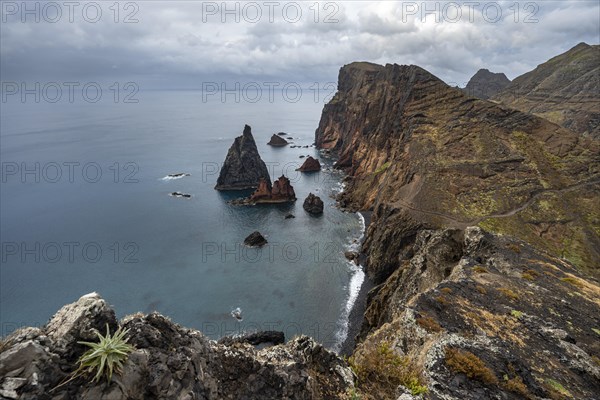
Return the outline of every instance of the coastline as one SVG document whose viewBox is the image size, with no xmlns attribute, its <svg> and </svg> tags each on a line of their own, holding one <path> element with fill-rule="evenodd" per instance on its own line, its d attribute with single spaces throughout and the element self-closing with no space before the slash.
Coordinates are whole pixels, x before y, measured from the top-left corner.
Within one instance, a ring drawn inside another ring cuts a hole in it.
<svg viewBox="0 0 600 400">
<path fill-rule="evenodd" d="M 339 355 L 342 356 L 350 356 L 354 349 L 356 342 L 356 337 L 359 332 L 363 322 L 366 309 L 367 296 L 369 292 L 374 286 L 370 279 L 366 276 L 366 272 L 358 293 L 348 317 L 348 329 L 346 337 L 340 346 Z M 362 250 L 362 244 L 371 221 L 371 211 L 360 211 L 359 213 L 364 220 L 364 231 L 363 233 L 359 251 L 359 265 L 363 272 L 365 271 L 366 263 L 366 255 Z"/>
</svg>

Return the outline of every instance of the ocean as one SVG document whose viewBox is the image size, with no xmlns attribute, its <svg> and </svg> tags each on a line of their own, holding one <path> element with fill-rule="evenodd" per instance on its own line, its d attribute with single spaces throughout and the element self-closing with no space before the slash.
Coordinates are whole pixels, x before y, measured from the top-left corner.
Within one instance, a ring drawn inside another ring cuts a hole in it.
<svg viewBox="0 0 600 400">
<path fill-rule="evenodd" d="M 266 145 L 272 134 L 283 131 L 293 138 L 293 145 L 311 146 L 325 100 L 307 94 L 294 103 L 278 96 L 253 102 L 203 95 L 201 91 L 141 91 L 136 94 L 138 103 L 70 101 L 3 101 L 0 121 L 2 176 L 0 199 L 2 257 L 0 271 L 0 319 L 2 336 L 21 326 L 42 326 L 61 307 L 92 291 L 99 292 L 121 317 L 134 312 L 160 312 L 183 326 L 200 329 L 211 338 L 260 330 L 282 330 L 288 339 L 299 334 L 309 335 L 333 350 L 339 350 L 348 330 L 348 316 L 364 276 L 360 268 L 347 261 L 344 252 L 359 245 L 365 224 L 359 214 L 341 212 L 332 197 L 342 189 L 340 173 L 331 168 L 333 162 L 314 148 L 274 148 Z M 294 204 L 246 207 L 229 205 L 228 200 L 250 193 L 214 191 L 218 171 L 233 140 L 241 134 L 245 123 L 250 125 L 260 153 L 274 179 L 283 174 L 290 178 L 298 199 Z M 309 191 L 319 195 L 326 204 L 323 217 L 309 216 L 301 206 Z M 302 174 L 294 170 L 302 164 L 301 155 L 319 157 L 325 170 L 314 174 Z M 261 249 L 250 249 L 241 245 L 245 237 L 258 229 L 270 243 Z M 188 198 L 170 196 L 175 191 L 192 195 Z M 174 180 L 167 175 L 176 173 L 190 174 Z M 297 218 L 284 219 L 289 212 Z M 242 319 L 233 318 L 238 309 Z"/>
</svg>

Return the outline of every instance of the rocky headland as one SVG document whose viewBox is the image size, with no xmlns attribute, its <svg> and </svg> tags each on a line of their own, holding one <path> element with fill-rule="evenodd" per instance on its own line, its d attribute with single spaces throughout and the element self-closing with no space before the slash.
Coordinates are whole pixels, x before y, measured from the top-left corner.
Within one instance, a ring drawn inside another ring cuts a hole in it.
<svg viewBox="0 0 600 400">
<path fill-rule="evenodd" d="M 215 189 L 218 190 L 240 190 L 253 189 L 258 187 L 261 180 L 266 181 L 270 186 L 271 182 L 268 170 L 265 163 L 260 157 L 250 126 L 245 125 L 243 134 L 235 139 L 227 154 L 226 158 L 220 172 Z"/>
</svg>

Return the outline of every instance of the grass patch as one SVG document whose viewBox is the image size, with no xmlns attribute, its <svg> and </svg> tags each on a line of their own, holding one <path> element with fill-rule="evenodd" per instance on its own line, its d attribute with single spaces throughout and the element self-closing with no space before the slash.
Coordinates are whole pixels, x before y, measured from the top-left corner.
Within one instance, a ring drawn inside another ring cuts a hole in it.
<svg viewBox="0 0 600 400">
<path fill-rule="evenodd" d="M 507 248 L 511 250 L 516 253 L 521 253 L 521 248 L 518 244 L 514 243 L 511 243 L 507 245 Z"/>
<path fill-rule="evenodd" d="M 477 380 L 489 385 L 498 383 L 498 379 L 492 371 L 481 359 L 474 354 L 466 350 L 458 349 L 450 347 L 446 349 L 446 354 L 445 359 L 446 363 L 451 370 L 457 373 L 464 373 L 469 379 Z"/>
<path fill-rule="evenodd" d="M 531 269 L 530 270 L 524 271 L 521 276 L 522 278 L 530 281 L 534 281 L 539 275 L 540 274 L 536 271 Z"/>
<path fill-rule="evenodd" d="M 478 265 L 473 268 L 473 272 L 481 274 L 486 273 L 488 273 L 488 270 L 482 266 Z"/>
<path fill-rule="evenodd" d="M 505 376 L 505 381 L 503 386 L 508 390 L 512 392 L 520 395 L 526 399 L 531 399 L 532 397 L 527 387 L 520 376 L 516 376 L 512 378 Z"/>
<path fill-rule="evenodd" d="M 436 301 L 442 305 L 448 305 L 449 303 L 448 299 L 445 296 L 441 295 L 435 298 Z"/>
<path fill-rule="evenodd" d="M 510 289 L 506 288 L 499 288 L 498 291 L 500 292 L 507 297 L 508 297 L 511 299 L 515 300 L 519 299 L 519 297 L 515 292 Z"/>
<path fill-rule="evenodd" d="M 453 292 L 451 288 L 447 287 L 443 287 L 445 288 L 441 288 L 440 291 L 445 294 L 451 294 Z"/>
<path fill-rule="evenodd" d="M 427 316 L 423 316 L 416 319 L 416 323 L 424 329 L 430 332 L 440 332 L 442 329 L 438 322 L 434 319 L 431 317 Z"/>
<path fill-rule="evenodd" d="M 377 175 L 383 172 L 389 168 L 391 164 L 391 162 L 387 161 L 389 162 L 385 162 L 381 167 L 377 168 L 374 174 Z"/>
<path fill-rule="evenodd" d="M 511 310 L 511 316 L 515 317 L 515 318 L 520 320 L 523 316 L 523 312 L 516 310 Z"/>
<path fill-rule="evenodd" d="M 594 332 L 598 335 L 600 336 L 600 329 L 595 328 L 591 328 L 593 332 Z"/>
<path fill-rule="evenodd" d="M 561 278 L 561 281 L 568 283 L 580 288 L 584 285 L 579 281 L 579 279 L 572 277 L 564 277 L 566 278 Z"/>
<path fill-rule="evenodd" d="M 405 356 L 401 356 L 394 352 L 389 343 L 384 341 L 374 348 L 362 352 L 360 357 L 351 356 L 349 360 L 350 365 L 357 377 L 359 385 L 364 386 L 363 392 L 368 393 L 375 398 L 395 398 L 395 390 L 400 385 L 404 386 L 414 395 L 423 394 L 427 392 L 427 388 L 424 383 L 420 369 L 413 360 Z"/>
<path fill-rule="evenodd" d="M 551 379 L 546 379 L 546 383 L 548 387 L 551 391 L 560 395 L 563 396 L 570 398 L 572 397 L 569 391 L 559 382 L 555 380 Z"/>
<path fill-rule="evenodd" d="M 476 288 L 476 290 L 480 293 L 485 295 L 486 293 L 487 295 L 487 291 L 486 288 L 481 285 L 477 285 Z"/>
</svg>

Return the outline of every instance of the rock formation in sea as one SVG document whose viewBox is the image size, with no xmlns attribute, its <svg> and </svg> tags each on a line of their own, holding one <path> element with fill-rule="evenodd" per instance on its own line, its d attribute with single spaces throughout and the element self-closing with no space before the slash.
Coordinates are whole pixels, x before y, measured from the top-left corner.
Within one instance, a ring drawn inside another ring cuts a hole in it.
<svg viewBox="0 0 600 400">
<path fill-rule="evenodd" d="M 249 126 L 245 125 L 243 134 L 235 139 L 227 154 L 225 161 L 221 169 L 215 188 L 217 190 L 241 190 L 257 188 L 261 179 L 265 180 L 269 185 L 271 182 L 267 167 L 259 155 L 257 147 Z"/>
<path fill-rule="evenodd" d="M 282 175 L 272 185 L 264 179 L 260 180 L 258 187 L 248 198 L 239 199 L 231 201 L 232 204 L 243 205 L 252 205 L 264 203 L 281 203 L 292 202 L 296 200 L 295 192 L 288 178 Z"/>
<path fill-rule="evenodd" d="M 257 334 L 244 339 L 215 343 L 198 331 L 181 327 L 158 313 L 144 315 L 139 313 L 117 320 L 115 313 L 101 297 L 94 293 L 82 297 L 76 302 L 63 307 L 44 327 L 19 329 L 2 340 L 0 359 L 0 392 L 3 399 L 128 399 L 132 400 L 155 399 L 262 399 L 266 400 L 287 398 L 329 400 L 354 389 L 352 373 L 346 362 L 307 336 L 296 337 L 285 344 L 258 349 L 249 343 L 268 340 L 281 342 L 281 335 L 277 333 Z M 77 367 L 77 361 L 87 348 L 80 341 L 97 342 L 96 330 L 105 335 L 107 325 L 112 333 L 120 326 L 127 330 L 126 338 L 135 348 L 124 364 L 121 373 L 115 373 L 110 384 L 104 377 L 99 383 L 92 383 L 92 376 L 83 376 L 67 382 Z"/>
<path fill-rule="evenodd" d="M 304 201 L 303 206 L 304 210 L 313 215 L 318 215 L 323 213 L 324 205 L 323 201 L 317 196 L 312 193 L 310 193 Z"/>
<path fill-rule="evenodd" d="M 600 45 L 589 45 L 585 43 L 581 43 L 568 51 L 549 60 L 533 70 L 516 78 L 502 91 L 492 98 L 514 108 L 540 116 L 585 136 L 590 136 L 600 139 L 600 99 L 598 95 L 600 91 Z"/>
<path fill-rule="evenodd" d="M 311 156 L 308 156 L 300 168 L 296 169 L 299 171 L 304 172 L 313 172 L 320 171 L 321 169 L 321 165 L 319 161 Z"/>
<path fill-rule="evenodd" d="M 244 243 L 246 245 L 252 247 L 261 247 L 268 243 L 266 239 L 264 238 L 260 232 L 256 231 L 255 231 L 245 238 Z"/>
<path fill-rule="evenodd" d="M 491 72 L 487 69 L 480 69 L 469 81 L 465 88 L 463 89 L 466 94 L 470 96 L 482 99 L 488 99 L 509 85 L 511 81 L 506 76 L 504 73 L 495 73 Z"/>
<path fill-rule="evenodd" d="M 276 147 L 282 147 L 287 145 L 289 143 L 285 139 L 280 136 L 276 134 L 274 134 L 271 138 L 269 142 L 266 144 Z"/>
<path fill-rule="evenodd" d="M 353 63 L 340 69 L 337 93 L 324 109 L 316 136 L 317 147 L 339 157 L 336 166 L 348 173 L 346 188 L 338 202 L 348 210 L 372 210 L 363 246 L 367 276 L 375 286 L 366 296 L 364 320 L 350 362 L 357 373 L 358 392 L 363 400 L 407 398 L 422 392 L 425 399 L 497 399 L 593 398 L 600 392 L 598 355 L 599 282 L 600 249 L 597 200 L 600 193 L 600 143 L 534 115 L 475 98 L 449 86 L 420 67 Z"/>
</svg>

